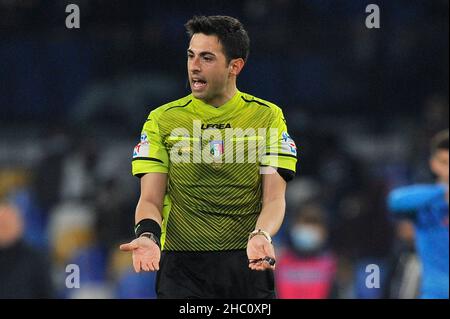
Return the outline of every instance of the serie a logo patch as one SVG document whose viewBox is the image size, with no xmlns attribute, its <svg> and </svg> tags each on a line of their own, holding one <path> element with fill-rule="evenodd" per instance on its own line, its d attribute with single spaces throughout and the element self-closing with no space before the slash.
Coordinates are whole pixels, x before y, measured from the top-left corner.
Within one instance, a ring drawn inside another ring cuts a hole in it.
<svg viewBox="0 0 450 319">
<path fill-rule="evenodd" d="M 297 156 L 297 148 L 295 143 L 288 133 L 287 132 L 283 132 L 282 135 L 282 142 L 281 140 L 282 152 L 284 153 L 288 153 Z"/>
<path fill-rule="evenodd" d="M 140 142 L 135 147 L 133 153 L 133 158 L 142 157 L 148 157 L 149 155 L 150 146 L 148 140 L 146 133 L 142 133 L 141 135 Z"/>
</svg>

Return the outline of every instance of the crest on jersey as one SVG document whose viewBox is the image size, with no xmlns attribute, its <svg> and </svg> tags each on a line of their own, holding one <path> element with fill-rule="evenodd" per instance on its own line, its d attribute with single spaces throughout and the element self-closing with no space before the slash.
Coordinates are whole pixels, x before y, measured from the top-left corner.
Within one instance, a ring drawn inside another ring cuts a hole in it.
<svg viewBox="0 0 450 319">
<path fill-rule="evenodd" d="M 221 157 L 224 152 L 224 145 L 223 140 L 212 140 L 214 141 L 210 141 L 209 146 L 210 144 L 210 153 L 213 157 L 218 158 L 216 157 Z"/>
</svg>

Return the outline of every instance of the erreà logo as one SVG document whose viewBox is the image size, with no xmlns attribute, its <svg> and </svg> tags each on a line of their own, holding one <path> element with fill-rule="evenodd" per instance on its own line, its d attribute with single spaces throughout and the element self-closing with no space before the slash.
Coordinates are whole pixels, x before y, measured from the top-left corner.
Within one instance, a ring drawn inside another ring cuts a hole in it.
<svg viewBox="0 0 450 319">
<path fill-rule="evenodd" d="M 208 129 L 212 128 L 217 129 L 222 129 L 231 128 L 231 124 L 227 123 L 225 124 L 203 124 L 201 125 L 201 129 Z"/>
</svg>

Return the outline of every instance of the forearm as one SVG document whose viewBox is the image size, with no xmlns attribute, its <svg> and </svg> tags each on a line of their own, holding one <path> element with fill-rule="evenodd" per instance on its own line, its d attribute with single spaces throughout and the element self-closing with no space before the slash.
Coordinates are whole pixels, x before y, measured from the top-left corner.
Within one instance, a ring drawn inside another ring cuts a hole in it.
<svg viewBox="0 0 450 319">
<path fill-rule="evenodd" d="M 141 194 L 136 208 L 135 217 L 135 222 L 136 224 L 144 219 L 151 219 L 156 221 L 160 226 L 162 221 L 162 213 L 165 193 L 166 191 L 167 174 L 159 173 L 150 173 L 145 175 L 141 179 Z"/>
<path fill-rule="evenodd" d="M 415 186 L 403 187 L 395 190 L 390 193 L 388 200 L 389 209 L 394 212 L 402 212 L 415 211 L 434 200 L 440 197 L 444 197 L 445 193 L 445 188 L 441 185 L 413 185 Z"/>
<path fill-rule="evenodd" d="M 152 219 L 156 221 L 160 226 L 162 222 L 162 207 L 158 207 L 153 203 L 144 199 L 140 198 L 138 202 L 136 209 L 135 216 L 135 224 L 144 219 Z"/>
<path fill-rule="evenodd" d="M 285 213 L 285 200 L 284 196 L 263 203 L 263 206 L 259 217 L 256 224 L 255 229 L 260 229 L 268 232 L 273 237 L 278 231 L 283 221 Z"/>
</svg>

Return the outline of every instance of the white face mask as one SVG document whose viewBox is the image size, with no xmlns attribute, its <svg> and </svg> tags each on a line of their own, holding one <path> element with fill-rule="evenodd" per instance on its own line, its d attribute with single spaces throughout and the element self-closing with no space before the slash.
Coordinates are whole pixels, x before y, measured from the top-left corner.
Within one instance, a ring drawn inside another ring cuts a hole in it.
<svg viewBox="0 0 450 319">
<path fill-rule="evenodd" d="M 315 251 L 319 249 L 323 246 L 324 242 L 324 238 L 322 233 L 317 226 L 303 225 L 298 225 L 293 228 L 290 232 L 291 241 L 294 246 L 294 248 L 300 251 L 306 252 L 310 252 Z"/>
</svg>

